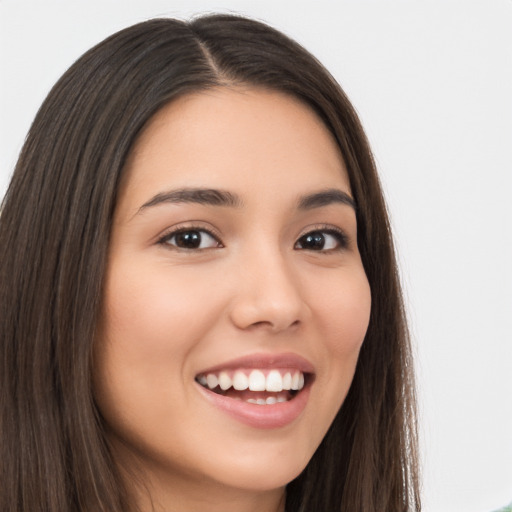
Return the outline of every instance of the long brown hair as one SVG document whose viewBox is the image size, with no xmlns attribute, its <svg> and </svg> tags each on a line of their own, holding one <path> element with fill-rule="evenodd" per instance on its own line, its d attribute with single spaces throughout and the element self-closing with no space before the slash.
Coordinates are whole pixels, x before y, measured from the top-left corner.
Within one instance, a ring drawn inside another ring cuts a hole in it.
<svg viewBox="0 0 512 512">
<path fill-rule="evenodd" d="M 181 95 L 227 84 L 244 84 L 285 92 L 312 106 L 333 134 L 343 154 L 357 206 L 358 244 L 373 296 L 370 323 L 349 394 L 326 436 L 302 474 L 287 486 L 287 512 L 327 511 L 390 512 L 419 510 L 415 400 L 410 348 L 388 218 L 372 155 L 355 111 L 337 83 L 314 57 L 293 41 L 264 24 L 236 16 L 213 15 L 187 22 L 159 18 L 127 28 L 103 41 L 80 58 L 55 85 L 34 120 L 3 203 L 0 220 L 0 480 L 1 484 L 0 509 L 5 512 L 125 512 L 133 509 L 106 442 L 101 417 L 96 408 L 91 384 L 92 348 L 101 302 L 105 262 L 117 192 L 125 161 L 140 131 L 161 107 Z"/>
</svg>

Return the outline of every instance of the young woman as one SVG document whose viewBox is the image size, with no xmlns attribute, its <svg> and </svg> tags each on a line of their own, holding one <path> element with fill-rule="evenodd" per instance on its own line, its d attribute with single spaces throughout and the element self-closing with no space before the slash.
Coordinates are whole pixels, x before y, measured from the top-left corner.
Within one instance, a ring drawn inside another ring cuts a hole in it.
<svg viewBox="0 0 512 512">
<path fill-rule="evenodd" d="M 0 230 L 1 355 L 1 511 L 115 511 L 372 511 L 419 510 L 414 392 L 411 357 L 387 215 L 372 156 L 356 114 L 341 89 L 323 67 L 299 45 L 264 24 L 234 16 L 208 16 L 185 22 L 168 19 L 152 20 L 118 32 L 88 52 L 71 67 L 51 91 L 33 123 L 2 207 Z"/>
</svg>

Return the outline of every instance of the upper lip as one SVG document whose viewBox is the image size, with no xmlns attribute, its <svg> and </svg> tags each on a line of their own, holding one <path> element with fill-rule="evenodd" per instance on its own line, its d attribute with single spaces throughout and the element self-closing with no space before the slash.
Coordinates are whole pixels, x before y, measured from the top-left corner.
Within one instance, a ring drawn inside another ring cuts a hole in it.
<svg viewBox="0 0 512 512">
<path fill-rule="evenodd" d="M 268 354 L 260 353 L 256 353 L 227 361 L 205 369 L 198 373 L 198 375 L 217 372 L 223 370 L 234 370 L 240 368 L 266 369 L 279 368 L 284 368 L 297 369 L 304 373 L 314 373 L 314 365 L 303 357 L 293 353 Z"/>
</svg>

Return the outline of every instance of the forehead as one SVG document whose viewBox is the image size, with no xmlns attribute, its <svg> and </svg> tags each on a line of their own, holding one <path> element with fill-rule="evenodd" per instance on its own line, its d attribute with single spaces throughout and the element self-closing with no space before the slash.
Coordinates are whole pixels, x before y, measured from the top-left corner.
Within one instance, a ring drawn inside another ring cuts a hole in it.
<svg viewBox="0 0 512 512">
<path fill-rule="evenodd" d="M 312 188 L 327 188 L 335 186 L 351 191 L 342 155 L 331 133 L 315 112 L 301 101 L 279 92 L 250 88 L 231 88 L 223 87 L 186 95 L 163 107 L 148 124 L 134 146 L 125 169 L 123 191 L 140 199 L 163 188 L 198 187 L 229 188 L 242 194 L 270 194 L 283 193 L 283 187 L 290 193 L 303 193 Z"/>
</svg>

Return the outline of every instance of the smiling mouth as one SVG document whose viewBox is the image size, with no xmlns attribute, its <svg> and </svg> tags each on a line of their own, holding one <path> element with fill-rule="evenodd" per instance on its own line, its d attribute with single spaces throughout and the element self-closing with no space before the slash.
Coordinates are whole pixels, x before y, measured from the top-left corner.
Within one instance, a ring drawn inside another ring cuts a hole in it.
<svg viewBox="0 0 512 512">
<path fill-rule="evenodd" d="M 204 388 L 216 394 L 230 398 L 258 405 L 272 405 L 290 401 L 302 390 L 309 380 L 309 374 L 296 369 L 285 368 L 287 369 L 249 369 L 245 370 L 209 372 L 197 375 L 195 380 Z"/>
</svg>

